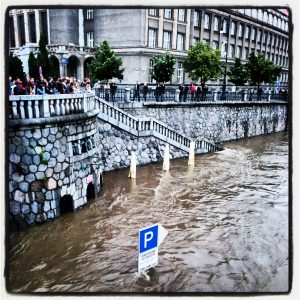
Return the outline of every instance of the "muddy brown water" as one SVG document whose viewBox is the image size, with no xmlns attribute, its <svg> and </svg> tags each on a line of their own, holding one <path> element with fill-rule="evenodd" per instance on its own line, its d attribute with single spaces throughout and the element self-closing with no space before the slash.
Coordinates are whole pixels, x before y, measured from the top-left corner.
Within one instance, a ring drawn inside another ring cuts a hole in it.
<svg viewBox="0 0 300 300">
<path fill-rule="evenodd" d="M 201 292 L 282 292 L 288 289 L 288 147 L 288 133 L 279 133 L 223 144 L 225 151 L 217 153 L 196 156 L 194 168 L 187 165 L 187 159 L 173 160 L 170 164 L 170 172 L 162 172 L 162 163 L 137 167 L 137 180 L 128 179 L 128 169 L 104 173 L 104 185 L 100 196 L 78 212 L 64 215 L 59 219 L 24 231 L 11 233 L 8 248 L 8 258 L 9 273 L 7 278 L 10 291 L 21 292 Z M 169 232 L 159 249 L 159 264 L 150 275 L 150 280 L 137 274 L 137 263 L 138 229 L 160 222 Z"/>
</svg>

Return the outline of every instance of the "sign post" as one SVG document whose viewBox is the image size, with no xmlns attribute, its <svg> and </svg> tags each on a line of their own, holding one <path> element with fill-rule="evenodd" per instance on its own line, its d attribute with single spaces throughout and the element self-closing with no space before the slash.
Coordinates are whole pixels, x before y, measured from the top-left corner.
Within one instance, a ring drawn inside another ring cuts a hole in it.
<svg viewBox="0 0 300 300">
<path fill-rule="evenodd" d="M 158 247 L 164 239 L 167 234 L 167 230 L 160 225 L 161 224 L 156 224 L 156 225 L 139 230 L 139 252 L 138 269 L 138 273 L 144 272 L 152 267 L 156 266 L 158 263 Z"/>
</svg>

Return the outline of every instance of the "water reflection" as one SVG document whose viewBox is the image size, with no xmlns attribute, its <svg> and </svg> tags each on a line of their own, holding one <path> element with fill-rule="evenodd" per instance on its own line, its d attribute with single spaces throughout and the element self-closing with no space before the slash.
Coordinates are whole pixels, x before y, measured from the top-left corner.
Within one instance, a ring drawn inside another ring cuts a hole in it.
<svg viewBox="0 0 300 300">
<path fill-rule="evenodd" d="M 10 261 L 9 285 L 12 291 L 99 292 L 251 292 L 287 291 L 288 286 L 288 138 L 285 132 L 273 135 L 225 144 L 226 151 L 196 157 L 194 167 L 187 165 L 187 159 L 180 159 L 170 162 L 170 172 L 162 171 L 162 163 L 137 167 L 137 179 L 128 179 L 128 169 L 105 174 L 103 190 L 100 197 L 79 212 L 65 215 L 56 221 L 21 232 L 11 233 L 9 257 Z M 150 281 L 143 277 L 137 275 L 137 239 L 138 229 L 159 222 L 168 230 L 169 234 L 159 248 L 159 264 L 150 275 Z"/>
</svg>

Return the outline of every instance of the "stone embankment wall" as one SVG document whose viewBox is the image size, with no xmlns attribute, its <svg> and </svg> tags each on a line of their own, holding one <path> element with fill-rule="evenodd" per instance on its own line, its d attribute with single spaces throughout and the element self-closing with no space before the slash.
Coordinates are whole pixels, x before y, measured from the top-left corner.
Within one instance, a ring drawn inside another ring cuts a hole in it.
<svg viewBox="0 0 300 300">
<path fill-rule="evenodd" d="M 122 168 L 130 166 L 131 151 L 135 152 L 137 159 L 137 164 L 140 165 L 157 162 L 162 160 L 166 143 L 154 137 L 137 137 L 122 130 L 116 128 L 98 119 L 98 125 L 99 142 L 97 147 L 103 170 L 108 171 Z M 188 153 L 180 150 L 170 145 L 170 159 L 188 156 Z"/>
<path fill-rule="evenodd" d="M 11 221 L 20 225 L 21 227 L 27 224 L 37 223 L 58 217 L 60 213 L 60 202 L 63 196 L 70 195 L 73 200 L 73 210 L 75 210 L 83 205 L 87 202 L 87 187 L 89 183 L 93 184 L 95 192 L 99 191 L 101 178 L 101 166 L 89 164 L 95 159 L 93 157 L 96 151 L 96 145 L 91 144 L 90 150 L 85 149 L 84 153 L 74 155 L 73 147 L 76 142 L 94 138 L 96 132 L 95 119 L 85 120 L 74 123 L 65 123 L 54 125 L 47 125 L 42 127 L 37 125 L 17 128 L 10 128 L 8 133 L 9 145 L 9 206 Z"/>
<path fill-rule="evenodd" d="M 167 124 L 177 130 L 192 138 L 206 138 L 215 142 L 222 142 L 227 141 L 281 131 L 285 130 L 287 125 L 287 104 L 275 104 L 271 103 L 267 104 L 259 103 L 254 104 L 250 103 L 240 104 L 216 104 L 206 105 L 200 104 L 176 106 L 166 104 L 145 106 L 137 108 L 122 108 L 127 112 L 135 116 L 154 117 Z"/>
</svg>

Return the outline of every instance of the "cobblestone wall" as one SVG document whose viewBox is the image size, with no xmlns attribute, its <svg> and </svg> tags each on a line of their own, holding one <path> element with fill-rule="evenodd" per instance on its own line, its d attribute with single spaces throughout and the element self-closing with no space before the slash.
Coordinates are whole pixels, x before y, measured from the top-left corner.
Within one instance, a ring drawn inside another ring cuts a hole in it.
<svg viewBox="0 0 300 300">
<path fill-rule="evenodd" d="M 65 195 L 70 195 L 73 199 L 73 208 L 74 210 L 83 205 L 87 202 L 86 191 L 88 183 L 94 184 L 95 188 L 99 190 L 101 172 L 100 167 L 90 165 L 91 158 L 97 150 L 95 148 L 74 157 L 72 153 L 72 141 L 86 137 L 95 134 L 95 122 L 91 121 L 83 121 L 76 124 L 64 124 L 61 126 L 47 126 L 44 128 L 39 127 L 12 129 L 9 132 L 9 207 L 11 220 L 16 222 L 21 226 L 28 224 L 37 223 L 56 218 L 59 214 L 59 200 Z"/>
</svg>

